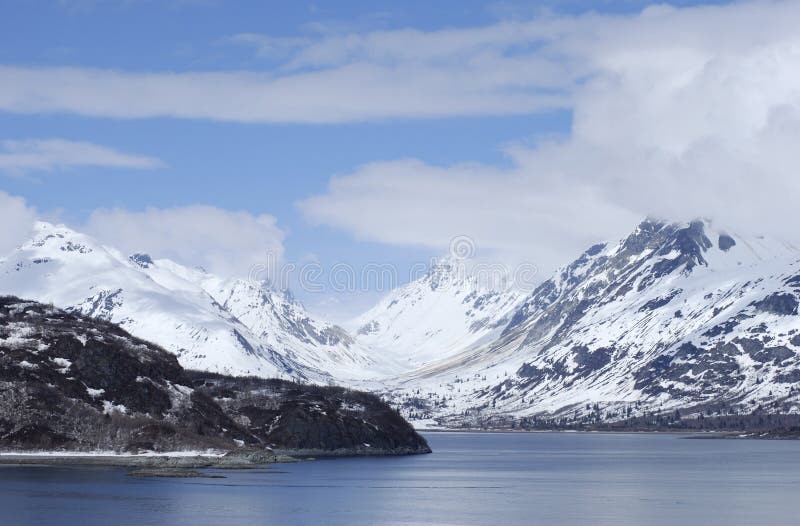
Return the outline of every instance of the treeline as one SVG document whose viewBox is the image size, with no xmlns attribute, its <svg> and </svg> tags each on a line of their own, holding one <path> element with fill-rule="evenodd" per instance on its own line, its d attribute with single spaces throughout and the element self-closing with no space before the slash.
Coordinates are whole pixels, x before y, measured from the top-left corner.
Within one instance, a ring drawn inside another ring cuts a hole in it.
<svg viewBox="0 0 800 526">
<path fill-rule="evenodd" d="M 746 414 L 737 414 L 706 416 L 702 414 L 687 416 L 682 416 L 679 410 L 667 413 L 647 415 L 612 421 L 577 422 L 564 419 L 542 418 L 538 417 L 514 418 L 503 416 L 498 416 L 461 423 L 463 428 L 502 430 L 537 431 L 553 430 L 625 432 L 649 431 L 722 432 L 736 432 L 752 434 L 763 434 L 779 437 L 800 437 L 800 414 L 774 414 L 757 411 Z"/>
</svg>

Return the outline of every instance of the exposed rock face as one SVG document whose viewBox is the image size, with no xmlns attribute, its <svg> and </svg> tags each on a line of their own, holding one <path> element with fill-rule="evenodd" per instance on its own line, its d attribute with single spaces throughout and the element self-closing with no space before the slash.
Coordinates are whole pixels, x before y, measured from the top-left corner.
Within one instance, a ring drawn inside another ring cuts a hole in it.
<svg viewBox="0 0 800 526">
<path fill-rule="evenodd" d="M 793 294 L 787 293 L 774 293 L 753 304 L 759 311 L 788 316 L 797 315 L 798 311 L 798 301 Z"/>
<path fill-rule="evenodd" d="M 718 245 L 721 250 L 727 251 L 736 245 L 735 240 L 731 236 L 724 234 L 720 234 L 718 240 Z"/>
<path fill-rule="evenodd" d="M 184 370 L 173 354 L 131 335 L 109 322 L 68 313 L 50 306 L 9 297 L 0 297 L 0 447 L 22 449 L 110 450 L 125 451 L 162 451 L 277 447 L 284 450 L 309 449 L 353 453 L 406 454 L 428 452 L 427 444 L 398 414 L 374 396 L 333 388 L 311 387 L 276 380 L 254 383 L 217 375 L 213 384 L 198 380 Z M 221 405 L 214 398 L 224 386 L 225 397 L 234 400 Z"/>
</svg>

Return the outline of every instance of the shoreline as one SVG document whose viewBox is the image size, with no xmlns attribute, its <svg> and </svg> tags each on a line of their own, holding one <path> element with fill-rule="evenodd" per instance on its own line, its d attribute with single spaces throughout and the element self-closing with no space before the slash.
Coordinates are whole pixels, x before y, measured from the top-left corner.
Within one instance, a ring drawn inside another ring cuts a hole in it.
<svg viewBox="0 0 800 526">
<path fill-rule="evenodd" d="M 141 468 L 212 469 L 247 469 L 262 468 L 275 463 L 293 462 L 298 460 L 278 457 L 266 462 L 251 462 L 240 459 L 228 459 L 218 456 L 189 456 L 177 454 L 173 456 L 165 455 L 154 456 L 122 455 L 94 455 L 82 453 L 53 455 L 46 452 L 37 453 L 16 454 L 5 452 L 0 455 L 0 465 L 35 465 L 58 466 L 95 466 Z"/>
<path fill-rule="evenodd" d="M 329 450 L 313 449 L 291 450 L 276 449 L 269 451 L 258 450 L 244 452 L 236 451 L 228 452 L 220 451 L 210 452 L 181 451 L 158 453 L 129 454 L 109 452 L 61 451 L 0 451 L 0 465 L 92 466 L 169 469 L 257 469 L 267 467 L 272 464 L 292 463 L 320 459 L 326 459 L 382 456 L 386 457 L 407 456 L 430 453 L 432 451 L 418 451 L 404 448 L 391 450 L 377 449 L 369 450 L 360 449 L 356 450 L 345 449 Z"/>
<path fill-rule="evenodd" d="M 350 450 L 346 449 L 332 450 L 307 449 L 299 450 L 276 450 L 269 451 L 179 451 L 158 453 L 152 452 L 137 454 L 116 453 L 108 451 L 94 452 L 74 451 L 0 451 L 0 465 L 87 466 L 168 469 L 255 469 L 266 468 L 273 464 L 301 462 L 312 460 L 363 457 L 391 457 L 417 455 L 425 452 L 406 450 Z M 785 440 L 799 440 L 800 436 L 740 431 L 702 431 L 656 430 L 626 431 L 591 430 L 519 430 L 455 429 L 437 428 L 416 430 L 421 433 L 500 434 L 569 434 L 660 435 L 673 435 L 686 439 Z"/>
</svg>

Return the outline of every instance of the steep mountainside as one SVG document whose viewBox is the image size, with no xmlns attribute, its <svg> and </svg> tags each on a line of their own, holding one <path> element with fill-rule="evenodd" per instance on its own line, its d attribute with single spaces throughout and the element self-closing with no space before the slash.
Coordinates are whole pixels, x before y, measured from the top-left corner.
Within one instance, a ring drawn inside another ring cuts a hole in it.
<svg viewBox="0 0 800 526">
<path fill-rule="evenodd" d="M 0 296 L 0 447 L 5 449 L 95 451 L 170 451 L 215 449 L 237 451 L 242 447 L 262 449 L 269 447 L 303 454 L 312 449 L 317 454 L 405 454 L 429 452 L 427 444 L 397 413 L 373 395 L 329 387 L 306 386 L 280 380 L 258 381 L 218 375 L 187 373 L 170 352 L 132 336 L 112 323 L 65 312 L 48 305 Z"/>
<path fill-rule="evenodd" d="M 449 357 L 479 343 L 494 340 L 508 323 L 523 296 L 512 290 L 496 291 L 483 286 L 475 275 L 467 273 L 464 263 L 451 257 L 436 261 L 423 277 L 391 292 L 374 307 L 350 324 L 357 340 L 382 356 L 390 356 L 408 371 Z"/>
<path fill-rule="evenodd" d="M 177 355 L 182 366 L 230 374 L 253 375 L 325 381 L 334 375 L 342 379 L 368 371 L 374 364 L 365 351 L 338 327 L 312 319 L 297 302 L 262 283 L 221 279 L 198 269 L 189 269 L 168 260 L 154 260 L 146 254 L 123 255 L 114 249 L 100 244 L 90 237 L 61 226 L 38 222 L 33 238 L 0 262 L 0 292 L 52 303 L 70 310 L 117 323 L 135 335 L 155 342 Z"/>
<path fill-rule="evenodd" d="M 621 418 L 668 410 L 723 412 L 766 408 L 774 412 L 800 411 L 800 318 L 797 311 L 800 292 L 800 266 L 795 248 L 763 238 L 747 239 L 715 230 L 709 224 L 698 221 L 687 225 L 645 221 L 627 238 L 616 245 L 595 245 L 536 289 L 518 309 L 497 340 L 399 378 L 393 396 L 415 418 L 435 417 L 450 425 L 477 421 L 529 418 L 570 421 L 586 421 Z"/>
</svg>

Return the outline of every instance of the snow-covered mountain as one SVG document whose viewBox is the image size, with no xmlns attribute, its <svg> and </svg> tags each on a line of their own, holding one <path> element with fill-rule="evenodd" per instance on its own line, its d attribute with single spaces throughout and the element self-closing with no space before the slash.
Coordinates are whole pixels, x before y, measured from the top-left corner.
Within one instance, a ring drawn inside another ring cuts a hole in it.
<svg viewBox="0 0 800 526">
<path fill-rule="evenodd" d="M 800 411 L 800 318 L 797 311 L 800 294 L 800 253 L 791 245 L 763 238 L 746 238 L 717 230 L 707 222 L 674 225 L 649 219 L 618 244 L 594 246 L 535 290 L 519 307 L 496 341 L 483 344 L 394 379 L 389 395 L 417 420 L 432 416 L 447 424 L 529 417 L 575 421 L 629 416 L 675 409 L 712 412 L 764 408 L 783 411 Z"/>
<path fill-rule="evenodd" d="M 537 418 L 573 422 L 613 419 L 678 409 L 685 414 L 763 409 L 800 413 L 800 251 L 784 242 L 721 231 L 706 221 L 678 225 L 648 219 L 619 243 L 595 245 L 523 298 L 517 292 L 488 290 L 457 261 L 445 258 L 434 264 L 422 278 L 396 290 L 352 323 L 352 332 L 314 319 L 293 298 L 262 283 L 224 278 L 144 254 L 127 255 L 67 228 L 39 222 L 32 238 L 0 262 L 0 291 L 117 322 L 134 335 L 155 342 L 177 355 L 182 366 L 232 374 L 289 377 L 318 382 L 334 381 L 384 393 L 412 419 L 450 426 Z"/>
<path fill-rule="evenodd" d="M 452 257 L 446 257 L 434 262 L 424 276 L 391 292 L 375 306 L 348 325 L 358 342 L 362 343 L 381 356 L 390 357 L 409 371 L 449 357 L 482 342 L 487 342 L 496 338 L 507 324 L 523 296 L 512 289 L 500 291 L 492 290 L 473 273 L 468 272 L 464 262 Z"/>
<path fill-rule="evenodd" d="M 147 254 L 125 255 L 67 227 L 40 222 L 35 225 L 33 237 L 0 262 L 0 289 L 3 293 L 52 303 L 57 306 L 117 323 L 134 335 L 154 342 L 177 355 L 183 367 L 233 374 L 291 378 L 321 381 L 332 378 L 348 378 L 381 372 L 367 352 L 340 328 L 314 319 L 288 295 L 271 289 L 265 284 L 233 279 L 222 279 L 199 269 L 191 269 L 165 259 L 153 259 Z"/>
</svg>

